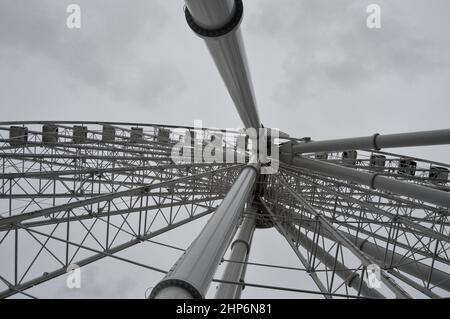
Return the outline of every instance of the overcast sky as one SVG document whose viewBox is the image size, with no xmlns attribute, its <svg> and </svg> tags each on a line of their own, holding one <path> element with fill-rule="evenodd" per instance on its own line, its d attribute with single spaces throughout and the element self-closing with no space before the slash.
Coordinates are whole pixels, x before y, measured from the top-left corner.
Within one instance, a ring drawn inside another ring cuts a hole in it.
<svg viewBox="0 0 450 319">
<path fill-rule="evenodd" d="M 322 139 L 446 128 L 450 127 L 450 21 L 448 17 L 450 2 L 446 0 L 326 0 L 246 0 L 244 4 L 244 18 L 242 28 L 260 116 L 265 126 L 276 127 L 296 137 L 310 136 L 314 139 Z M 192 125 L 194 120 L 203 120 L 204 126 L 225 128 L 243 126 L 202 40 L 194 35 L 185 23 L 182 0 L 0 0 L 0 120 L 87 120 L 139 122 Z M 142 271 L 116 261 L 103 261 L 91 269 L 114 264 L 120 277 L 101 292 L 93 290 L 83 296 L 118 296 L 138 297 L 143 295 Z M 252 256 L 256 261 L 275 262 L 286 252 L 284 263 L 298 266 L 298 262 L 282 239 L 272 231 L 258 231 Z M 448 163 L 449 147 L 406 149 L 407 154 L 424 156 Z M 81 6 L 82 27 L 78 31 L 66 28 L 66 6 L 74 2 Z M 374 2 L 381 6 L 382 29 L 367 29 L 366 24 L 366 6 Z M 56 284 L 45 290 L 37 291 L 46 296 L 61 296 Z M 113 274 L 93 276 L 99 281 L 97 287 L 105 284 Z M 290 274 L 271 277 L 289 284 Z M 169 267 L 178 258 L 176 253 L 164 263 Z M 254 297 L 266 296 L 263 292 L 249 289 Z M 180 246 L 187 248 L 188 240 Z"/>
</svg>

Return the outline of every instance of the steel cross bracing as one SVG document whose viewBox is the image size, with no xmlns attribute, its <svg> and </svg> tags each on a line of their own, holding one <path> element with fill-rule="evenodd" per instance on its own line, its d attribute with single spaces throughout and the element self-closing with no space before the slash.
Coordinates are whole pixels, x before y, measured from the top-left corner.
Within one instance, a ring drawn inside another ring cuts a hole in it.
<svg viewBox="0 0 450 319">
<path fill-rule="evenodd" d="M 289 241 L 293 242 L 306 261 L 311 275 L 322 276 L 327 292 L 338 292 L 338 288 L 348 290 L 351 286 L 358 295 L 368 292 L 364 285 L 355 285 L 355 279 L 361 278 L 365 265 L 356 259 L 361 258 L 360 253 L 369 257 L 370 262 L 376 263 L 389 274 L 396 278 L 399 285 L 413 287 L 428 296 L 435 297 L 441 294 L 447 295 L 450 290 L 449 259 L 449 229 L 448 211 L 428 206 L 416 201 L 405 200 L 395 195 L 361 189 L 360 186 L 335 180 L 299 169 L 286 167 L 282 169 L 279 175 L 269 178 L 269 187 L 264 196 L 262 201 Z M 336 239 L 336 231 L 354 245 L 349 247 Z M 353 268 L 359 271 L 347 271 Z M 326 272 L 317 272 L 317 268 Z"/>
<path fill-rule="evenodd" d="M 450 168 L 450 165 L 443 163 L 435 162 L 417 158 L 407 157 L 401 155 L 373 150 L 368 151 L 358 151 L 358 159 L 353 160 L 343 158 L 343 152 L 327 152 L 327 159 L 319 159 L 322 161 L 341 165 L 345 167 L 353 168 L 373 173 L 376 173 L 381 176 L 393 177 L 394 178 L 426 186 L 432 188 L 446 191 L 450 191 L 450 186 L 448 186 L 448 179 L 441 180 L 430 177 L 430 170 L 434 167 Z M 406 159 L 416 162 L 413 175 L 403 172 L 399 169 L 400 163 Z M 383 162 L 385 166 L 375 166 L 371 165 L 371 156 L 378 155 L 384 156 Z M 315 153 L 308 154 L 309 158 L 315 158 Z"/>
<path fill-rule="evenodd" d="M 239 174 L 243 164 L 205 163 L 173 164 L 167 155 L 175 140 L 159 144 L 156 130 L 149 128 L 140 142 L 131 142 L 129 128 L 118 125 L 117 138 L 114 142 L 102 142 L 99 124 L 89 125 L 87 143 L 72 142 L 73 128 L 55 123 L 60 128 L 58 142 L 51 144 L 43 143 L 40 129 L 29 130 L 28 142 L 16 144 L 4 133 L 0 149 L 2 169 L 0 191 L 1 210 L 0 229 L 0 250 L 9 262 L 2 262 L 1 279 L 5 286 L 0 296 L 6 297 L 18 294 L 28 297 L 27 289 L 66 273 L 69 264 L 86 265 L 105 257 L 117 259 L 163 273 L 169 271 L 121 257 L 117 253 L 214 212 Z M 325 298 L 352 297 L 412 297 L 419 293 L 432 298 L 447 296 L 450 290 L 449 269 L 449 235 L 450 224 L 448 210 L 425 202 L 327 176 L 290 164 L 282 164 L 279 173 L 265 177 L 263 189 L 255 199 L 256 209 L 249 210 L 241 216 L 267 217 L 293 248 L 304 272 L 308 273 L 317 290 L 305 289 L 310 294 L 322 294 Z M 367 164 L 361 150 L 361 158 L 353 163 L 342 160 L 342 153 L 332 153 L 325 161 L 360 170 L 373 171 L 388 177 L 442 190 L 447 190 L 448 182 L 435 183 L 427 174 L 434 164 L 416 158 L 423 173 L 412 176 L 393 173 L 402 157 L 390 153 L 383 168 L 374 168 Z M 383 269 L 384 291 L 371 290 L 363 279 L 368 263 L 376 263 Z M 224 287 L 241 286 L 244 280 L 212 279 Z M 297 289 L 249 283 L 259 289 Z M 243 260 L 226 260 L 232 264 L 252 264 L 248 257 Z M 0 128 L 8 133 L 10 122 Z M 244 269 L 234 267 L 240 274 Z"/>
<path fill-rule="evenodd" d="M 0 245 L 2 256 L 2 278 L 8 285 L 0 295 L 6 297 L 65 273 L 71 263 L 81 266 L 113 254 L 213 212 L 231 185 L 242 165 L 236 164 L 205 163 L 174 165 L 160 149 L 167 153 L 174 140 L 167 143 L 156 142 L 157 136 L 150 131 L 140 142 L 131 142 L 124 132 L 129 131 L 128 127 L 116 127 L 116 142 L 103 143 L 97 129 L 88 132 L 87 143 L 74 143 L 72 139 L 73 133 L 71 128 L 59 126 L 59 137 L 56 143 L 43 143 L 41 132 L 28 130 L 28 142 L 16 144 L 2 132 L 3 141 L 0 145 L 1 170 L 0 201 Z M 11 242 L 14 247 L 9 250 Z"/>
</svg>

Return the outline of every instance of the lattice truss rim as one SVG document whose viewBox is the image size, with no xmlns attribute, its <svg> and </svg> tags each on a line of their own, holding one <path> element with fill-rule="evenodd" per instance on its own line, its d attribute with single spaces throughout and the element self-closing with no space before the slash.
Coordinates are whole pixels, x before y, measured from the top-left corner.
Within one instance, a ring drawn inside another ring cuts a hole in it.
<svg viewBox="0 0 450 319">
<path fill-rule="evenodd" d="M 121 257 L 116 253 L 144 241 L 154 242 L 152 238 L 214 212 L 245 164 L 223 163 L 172 164 L 169 151 L 182 135 L 167 134 L 174 126 L 150 124 L 83 122 L 0 122 L 0 158 L 2 166 L 0 192 L 1 213 L 0 224 L 0 252 L 3 256 L 1 279 L 4 284 L 0 297 L 8 297 L 18 294 L 34 297 L 26 292 L 31 287 L 66 273 L 67 267 L 73 263 L 83 266 L 105 257 L 113 258 L 162 273 L 168 271 Z M 274 227 L 286 239 L 299 261 L 299 267 L 265 264 L 249 260 L 244 264 L 253 266 L 301 271 L 315 288 L 273 286 L 246 282 L 245 286 L 298 292 L 300 297 L 318 295 L 330 297 L 448 297 L 450 292 L 449 209 L 341 180 L 290 164 L 281 162 L 279 174 L 263 176 L 252 204 L 260 227 Z M 448 192 L 450 188 L 449 182 L 431 178 L 430 171 L 435 166 L 450 168 L 448 164 L 408 158 L 416 163 L 413 174 L 400 170 L 399 166 L 405 157 L 380 151 L 362 150 L 355 159 L 343 158 L 343 152 L 328 153 L 325 159 L 316 153 L 302 155 L 308 158 L 338 165 Z M 369 264 L 380 264 L 383 289 L 379 291 L 368 288 L 364 276 Z M 53 268 L 43 271 L 38 267 L 44 255 L 53 261 Z M 383 168 L 371 164 L 373 155 L 386 156 Z M 26 258 L 22 254 L 24 236 L 33 242 Z M 26 142 L 21 134 L 11 135 L 11 127 L 26 127 Z M 114 128 L 114 139 L 105 139 L 105 126 Z M 180 247 L 166 245 L 170 249 L 185 251 Z M 41 130 L 42 126 L 50 127 L 48 132 Z M 237 262 L 224 258 L 225 263 Z"/>
</svg>

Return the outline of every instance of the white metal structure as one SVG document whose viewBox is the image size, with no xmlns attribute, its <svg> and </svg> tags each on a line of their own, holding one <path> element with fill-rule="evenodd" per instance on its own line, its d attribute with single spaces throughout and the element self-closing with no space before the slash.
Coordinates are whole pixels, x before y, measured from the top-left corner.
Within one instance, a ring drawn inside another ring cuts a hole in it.
<svg viewBox="0 0 450 319">
<path fill-rule="evenodd" d="M 385 152 L 380 149 L 392 147 L 450 144 L 450 130 L 374 136 L 326 141 L 312 141 L 282 136 L 279 150 L 280 168 L 277 174 L 260 175 L 261 164 L 223 163 L 198 163 L 174 164 L 170 156 L 173 147 L 180 137 L 175 135 L 171 126 L 139 123 L 55 122 L 0 122 L 0 242 L 1 264 L 10 268 L 0 278 L 5 287 L 0 296 L 29 295 L 27 289 L 64 274 L 72 263 L 83 267 L 104 258 L 113 258 L 165 274 L 160 282 L 154 283 L 150 298 L 204 298 L 212 282 L 220 283 L 215 298 L 240 298 L 244 286 L 298 292 L 300 297 L 318 295 L 328 298 L 383 298 L 450 297 L 450 210 L 449 165 Z M 246 128 L 261 128 L 241 33 L 239 27 L 243 13 L 242 0 L 186 0 L 186 18 L 191 29 L 204 39 Z M 250 261 L 253 232 L 266 227 L 275 227 L 291 247 L 299 262 L 296 271 L 307 273 L 315 288 L 270 286 L 245 281 L 247 267 L 253 265 L 283 269 L 293 268 L 282 265 L 257 264 Z M 210 214 L 208 223 L 169 271 L 117 256 L 119 252 Z M 383 289 L 371 287 L 367 272 L 374 264 L 380 268 L 379 279 Z M 32 256 L 24 257 L 24 235 L 35 243 L 25 251 Z M 222 262 L 227 263 L 222 278 L 215 278 L 217 267 Z M 185 127 L 189 134 L 199 133 L 193 128 Z M 230 258 L 223 260 L 228 249 Z"/>
</svg>

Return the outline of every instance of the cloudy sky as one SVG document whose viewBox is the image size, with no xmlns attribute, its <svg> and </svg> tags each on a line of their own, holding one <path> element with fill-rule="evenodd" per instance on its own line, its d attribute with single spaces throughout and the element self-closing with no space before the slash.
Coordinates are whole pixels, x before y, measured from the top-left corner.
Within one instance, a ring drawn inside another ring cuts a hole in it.
<svg viewBox="0 0 450 319">
<path fill-rule="evenodd" d="M 371 0 L 244 0 L 245 14 L 242 27 L 261 120 L 265 126 L 276 127 L 296 137 L 310 136 L 317 140 L 330 138 L 448 128 L 450 121 L 450 21 L 448 17 L 450 2 L 446 0 L 399 0 L 393 1 Z M 241 127 L 241 122 L 202 41 L 187 27 L 184 17 L 182 0 L 0 0 L 0 120 L 87 120 L 139 122 L 192 125 L 194 120 L 202 120 L 206 127 Z M 125 277 L 121 277 L 102 291 L 104 295 L 119 296 L 125 291 L 127 296 L 138 297 L 143 294 L 140 270 L 112 261 Z M 256 261 L 274 262 L 270 249 L 289 253 L 289 247 L 269 230 L 256 233 L 253 257 Z M 402 152 L 447 162 L 450 152 L 447 146 L 406 150 Z M 71 2 L 81 5 L 82 28 L 77 31 L 66 28 L 66 8 Z M 367 29 L 366 24 L 366 7 L 372 3 L 381 5 L 381 29 Z M 39 293 L 47 296 L 58 296 L 57 285 Z M 110 275 L 94 276 L 100 284 L 107 285 Z M 293 255 L 285 258 L 285 264 L 299 264 Z M 266 296 L 261 292 L 250 289 L 255 297 Z M 99 291 L 90 291 L 87 296 L 102 295 Z M 288 284 L 290 275 L 278 275 L 285 280 Z M 166 262 L 169 267 L 179 254 Z"/>
</svg>

